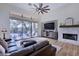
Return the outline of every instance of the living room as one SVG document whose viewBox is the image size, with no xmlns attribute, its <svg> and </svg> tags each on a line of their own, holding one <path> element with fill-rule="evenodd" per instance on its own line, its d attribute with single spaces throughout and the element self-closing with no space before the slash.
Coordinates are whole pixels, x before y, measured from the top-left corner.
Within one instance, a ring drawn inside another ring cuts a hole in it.
<svg viewBox="0 0 79 59">
<path fill-rule="evenodd" d="M 0 6 L 0 20 L 1 18 L 0 23 L 0 38 L 1 38 L 3 42 L 4 40 L 8 42 L 9 45 L 10 42 L 10 44 L 9 48 L 10 47 L 12 48 L 8 49 L 8 53 L 6 55 L 5 53 L 5 49 L 7 49 L 6 44 L 7 46 L 6 42 L 5 44 L 1 43 L 0 44 L 1 47 L 4 47 L 0 50 L 4 51 L 2 52 L 3 54 L 1 55 L 10 56 L 22 56 L 26 55 L 27 57 L 27 55 L 36 56 L 34 55 L 40 56 L 38 55 L 45 56 L 47 55 L 52 56 L 78 56 L 79 54 L 78 50 L 79 50 L 79 20 L 78 21 L 79 17 L 79 10 L 78 12 L 79 8 L 79 4 L 77 3 L 1 3 Z M 17 44 L 17 46 L 20 50 L 17 51 L 16 46 Z M 26 50 L 24 50 L 22 52 L 22 47 Z M 31 42 L 27 44 L 27 41 Z M 1 46 L 1 44 L 2 44 L 4 45 Z M 25 49 L 26 47 L 27 49 L 27 50 Z M 38 43 L 40 42 L 41 44 Z M 9 42 L 7 41 L 11 41 Z M 22 46 L 20 46 L 21 44 Z M 31 47 L 28 47 L 29 46 Z M 69 51 L 66 51 L 67 50 Z"/>
</svg>

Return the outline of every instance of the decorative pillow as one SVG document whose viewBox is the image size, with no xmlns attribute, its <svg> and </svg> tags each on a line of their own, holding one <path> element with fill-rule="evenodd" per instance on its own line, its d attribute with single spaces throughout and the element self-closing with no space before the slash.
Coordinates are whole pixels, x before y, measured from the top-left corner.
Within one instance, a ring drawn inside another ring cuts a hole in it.
<svg viewBox="0 0 79 59">
<path fill-rule="evenodd" d="M 4 47 L 6 51 L 8 47 L 8 46 L 7 42 L 3 39 L 0 38 L 0 45 L 2 45 L 3 49 Z"/>
<path fill-rule="evenodd" d="M 32 40 L 24 40 L 26 41 L 22 41 L 21 44 L 24 48 L 25 47 L 32 45 L 36 43 L 36 41 Z"/>
<path fill-rule="evenodd" d="M 0 47 L 0 56 L 6 55 L 5 54 L 5 50 L 2 46 L 1 44 Z"/>
</svg>

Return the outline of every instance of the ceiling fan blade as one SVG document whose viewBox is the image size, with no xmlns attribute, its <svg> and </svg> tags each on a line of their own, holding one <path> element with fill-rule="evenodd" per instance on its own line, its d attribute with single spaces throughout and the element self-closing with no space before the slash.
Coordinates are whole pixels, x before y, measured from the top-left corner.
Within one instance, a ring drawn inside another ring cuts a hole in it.
<svg viewBox="0 0 79 59">
<path fill-rule="evenodd" d="M 36 7 L 38 10 L 38 6 L 34 4 L 33 3 L 34 7 Z"/>
<path fill-rule="evenodd" d="M 44 10 L 43 11 L 43 12 L 48 13 L 48 11 Z"/>
<path fill-rule="evenodd" d="M 38 16 L 40 13 L 40 11 L 38 11 Z"/>
<path fill-rule="evenodd" d="M 44 14 L 42 10 L 41 12 L 43 14 Z"/>
<path fill-rule="evenodd" d="M 39 8 L 42 8 L 43 4 L 44 3 L 40 3 L 39 6 Z"/>
<path fill-rule="evenodd" d="M 46 6 L 42 7 L 45 8 L 49 7 L 49 5 L 48 5 Z"/>
<path fill-rule="evenodd" d="M 43 9 L 46 10 L 51 10 L 49 9 Z"/>
<path fill-rule="evenodd" d="M 28 3 L 29 6 L 33 5 L 31 4 L 33 3 Z"/>
</svg>

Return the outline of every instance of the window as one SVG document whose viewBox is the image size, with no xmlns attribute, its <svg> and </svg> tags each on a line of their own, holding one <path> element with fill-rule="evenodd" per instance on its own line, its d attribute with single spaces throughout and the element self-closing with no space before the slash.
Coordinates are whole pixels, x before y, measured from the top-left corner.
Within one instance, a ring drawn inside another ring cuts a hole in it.
<svg viewBox="0 0 79 59">
<path fill-rule="evenodd" d="M 38 30 L 37 32 L 38 28 L 38 23 L 33 22 L 25 21 L 20 20 L 10 19 L 10 37 L 13 39 L 19 40 L 20 39 L 27 38 L 34 37 L 38 36 Z"/>
<path fill-rule="evenodd" d="M 25 21 L 23 21 L 23 38 L 30 38 L 31 36 L 31 22 Z"/>
<path fill-rule="evenodd" d="M 38 30 L 37 32 L 38 28 L 38 24 L 36 23 L 32 23 L 32 37 L 36 37 L 38 34 Z"/>
<path fill-rule="evenodd" d="M 18 20 L 11 20 L 10 18 L 10 37 L 13 39 L 21 39 L 23 35 L 22 34 L 22 22 Z"/>
</svg>

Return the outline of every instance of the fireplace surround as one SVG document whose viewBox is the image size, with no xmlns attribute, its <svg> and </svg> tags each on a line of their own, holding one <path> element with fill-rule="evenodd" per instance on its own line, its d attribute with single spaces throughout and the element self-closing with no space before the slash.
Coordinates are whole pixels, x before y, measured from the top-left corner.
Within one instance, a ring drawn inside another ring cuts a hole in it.
<svg viewBox="0 0 79 59">
<path fill-rule="evenodd" d="M 73 27 L 73 28 L 72 27 L 66 27 L 66 28 L 59 28 L 59 31 L 58 31 L 58 40 L 66 43 L 77 45 L 79 46 L 79 27 Z M 64 34 L 69 34 L 65 36 L 68 36 L 68 38 L 63 38 Z M 72 35 L 71 35 L 72 34 Z M 73 37 L 74 37 L 74 38 Z M 72 39 L 73 38 L 73 39 Z"/>
</svg>

